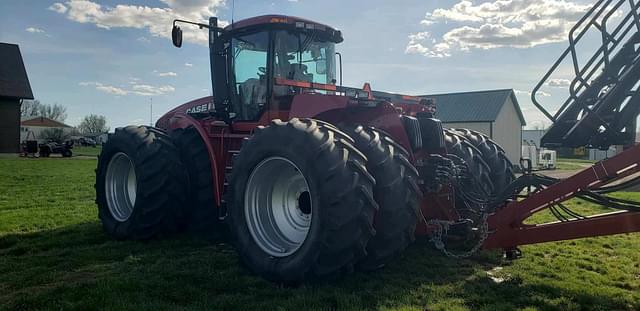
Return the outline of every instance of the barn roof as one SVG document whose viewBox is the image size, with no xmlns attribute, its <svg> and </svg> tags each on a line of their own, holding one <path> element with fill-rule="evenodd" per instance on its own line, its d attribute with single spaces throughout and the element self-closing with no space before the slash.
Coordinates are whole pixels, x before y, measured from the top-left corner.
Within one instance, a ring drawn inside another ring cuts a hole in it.
<svg viewBox="0 0 640 311">
<path fill-rule="evenodd" d="M 494 122 L 497 118 L 500 111 L 510 97 L 514 105 L 522 126 L 527 124 L 520 108 L 513 89 L 500 89 L 498 90 L 476 91 L 455 93 L 423 95 L 418 97 L 429 98 L 434 98 L 437 106 L 437 117 L 444 122 Z"/>
<path fill-rule="evenodd" d="M 37 116 L 34 117 L 31 117 L 22 119 L 20 124 L 23 126 L 45 127 L 64 128 L 68 128 L 72 127 L 61 122 L 51 119 L 43 117 Z"/>
<path fill-rule="evenodd" d="M 0 43 L 0 97 L 6 97 L 20 99 L 34 99 L 33 95 L 18 45 L 5 43 Z"/>
</svg>

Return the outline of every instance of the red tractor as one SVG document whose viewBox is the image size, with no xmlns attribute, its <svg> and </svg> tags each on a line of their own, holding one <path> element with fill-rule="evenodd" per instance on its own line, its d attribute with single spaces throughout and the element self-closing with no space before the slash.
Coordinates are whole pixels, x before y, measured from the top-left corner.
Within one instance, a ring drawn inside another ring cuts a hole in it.
<svg viewBox="0 0 640 311">
<path fill-rule="evenodd" d="M 196 225 L 212 228 L 228 225 L 232 241 L 244 263 L 253 271 L 270 280 L 288 283 L 335 276 L 355 269 L 368 270 L 379 268 L 405 249 L 418 236 L 429 236 L 438 248 L 453 256 L 466 256 L 481 248 L 502 248 L 511 256 L 517 254 L 517 245 L 563 239 L 640 230 L 640 216 L 630 211 L 609 216 L 607 230 L 593 230 L 594 217 L 575 216 L 559 229 L 522 224 L 529 215 L 575 196 L 588 197 L 593 201 L 606 201 L 604 184 L 613 178 L 621 165 L 632 166 L 625 177 L 638 170 L 638 157 L 628 156 L 609 172 L 606 161 L 593 177 L 587 173 L 570 184 L 528 173 L 515 180 L 513 167 L 501 148 L 484 135 L 470 130 L 444 130 L 431 113 L 433 108 L 413 96 L 396 95 L 392 100 L 376 98 L 367 83 L 363 89 L 344 87 L 336 79 L 335 45 L 343 40 L 341 32 L 329 26 L 296 17 L 271 15 L 246 19 L 221 28 L 214 17 L 206 24 L 174 20 L 173 44 L 182 46 L 182 33 L 176 22 L 193 24 L 209 30 L 213 96 L 198 99 L 177 107 L 160 118 L 155 126 L 130 126 L 117 129 L 102 150 L 97 168 L 96 191 L 99 216 L 107 233 L 117 239 L 146 239 Z M 538 189 L 525 200 L 516 199 L 523 189 Z"/>
</svg>

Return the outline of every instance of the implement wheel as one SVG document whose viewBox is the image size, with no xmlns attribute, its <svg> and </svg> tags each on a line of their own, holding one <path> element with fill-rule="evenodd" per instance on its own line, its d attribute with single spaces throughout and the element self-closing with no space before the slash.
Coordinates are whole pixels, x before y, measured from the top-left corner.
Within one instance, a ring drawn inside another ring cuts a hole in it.
<svg viewBox="0 0 640 311">
<path fill-rule="evenodd" d="M 230 181 L 228 221 L 235 245 L 244 263 L 252 270 L 270 280 L 288 283 L 295 283 L 311 279 L 332 277 L 353 270 L 353 266 L 366 255 L 366 243 L 374 234 L 372 223 L 377 207 L 371 192 L 375 182 L 366 169 L 366 158 L 352 145 L 353 140 L 328 125 L 308 119 L 293 119 L 287 122 L 275 120 L 267 127 L 258 129 L 255 135 L 246 141 L 235 161 Z"/>
<path fill-rule="evenodd" d="M 96 201 L 101 221 L 106 232 L 116 239 L 148 239 L 160 233 L 174 232 L 181 214 L 187 181 L 176 148 L 167 135 L 160 129 L 144 126 L 129 126 L 122 128 L 117 128 L 114 134 L 104 146 L 99 157 L 98 166 L 96 170 Z"/>
</svg>

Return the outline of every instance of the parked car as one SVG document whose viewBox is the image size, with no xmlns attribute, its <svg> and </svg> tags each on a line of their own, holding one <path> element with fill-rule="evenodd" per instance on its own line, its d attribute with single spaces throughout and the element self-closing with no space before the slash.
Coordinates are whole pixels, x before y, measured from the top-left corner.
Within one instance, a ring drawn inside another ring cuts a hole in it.
<svg viewBox="0 0 640 311">
<path fill-rule="evenodd" d="M 94 139 L 87 137 L 82 137 L 78 139 L 78 143 L 82 146 L 87 146 L 96 147 L 97 145 L 96 141 Z"/>
</svg>

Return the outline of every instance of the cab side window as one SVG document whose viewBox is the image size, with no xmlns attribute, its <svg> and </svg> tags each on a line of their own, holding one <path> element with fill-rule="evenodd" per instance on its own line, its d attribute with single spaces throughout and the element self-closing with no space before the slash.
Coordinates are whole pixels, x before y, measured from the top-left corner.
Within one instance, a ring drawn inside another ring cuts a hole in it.
<svg viewBox="0 0 640 311">
<path fill-rule="evenodd" d="M 242 121 L 258 120 L 267 105 L 267 87 L 268 83 L 267 79 L 268 47 L 268 32 L 262 32 L 234 38 L 232 41 L 233 58 L 234 86 L 235 98 L 232 102 L 231 112 L 235 114 L 234 119 Z"/>
</svg>

